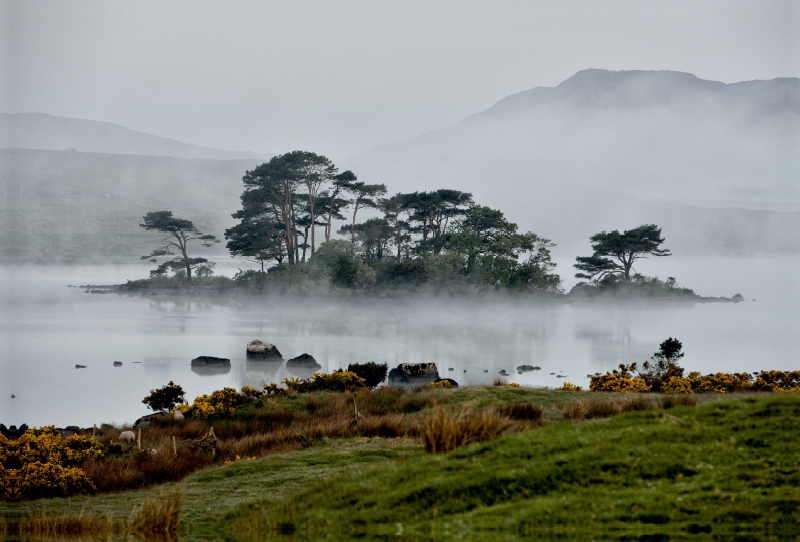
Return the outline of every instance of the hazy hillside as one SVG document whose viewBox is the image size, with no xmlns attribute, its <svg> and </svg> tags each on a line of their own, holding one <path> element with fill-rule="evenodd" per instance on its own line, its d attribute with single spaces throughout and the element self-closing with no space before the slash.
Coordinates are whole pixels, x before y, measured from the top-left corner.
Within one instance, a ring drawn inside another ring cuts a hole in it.
<svg viewBox="0 0 800 542">
<path fill-rule="evenodd" d="M 129 261 L 150 252 L 155 234 L 146 232 L 137 226 L 147 211 L 168 209 L 180 216 L 194 220 L 202 231 L 222 237 L 224 229 L 235 222 L 230 216 L 240 205 L 238 197 L 242 191 L 241 176 L 261 161 L 255 160 L 234 160 L 230 161 L 55 151 L 4 149 L 0 151 L 0 180 L 2 184 L 2 205 L 0 211 L 0 261 Z M 214 248 L 217 253 L 224 252 L 223 243 Z"/>
<path fill-rule="evenodd" d="M 346 164 L 365 179 L 387 183 L 397 191 L 460 186 L 473 192 L 480 201 L 502 209 L 522 226 L 569 244 L 585 243 L 588 235 L 601 229 L 634 227 L 644 220 L 663 223 L 666 233 L 685 237 L 680 243 L 723 252 L 755 242 L 781 250 L 797 244 L 788 239 L 770 239 L 776 224 L 795 224 L 796 214 L 755 214 L 739 210 L 675 210 L 674 202 L 736 200 L 749 209 L 770 208 L 765 202 L 780 202 L 783 209 L 800 210 L 800 78 L 726 84 L 700 79 L 690 74 L 675 72 L 583 70 L 554 88 L 537 88 L 509 96 L 487 110 L 448 128 L 407 141 L 379 147 L 351 158 Z"/>
<path fill-rule="evenodd" d="M 104 153 L 230 160 L 235 159 L 268 158 L 257 153 L 222 150 L 183 143 L 175 140 L 129 129 L 112 123 L 52 116 L 40 113 L 30 113 L 10 114 L 0 113 L 0 148 L 40 149 L 45 150 L 62 150 L 73 149 L 83 152 L 97 152 Z"/>
</svg>

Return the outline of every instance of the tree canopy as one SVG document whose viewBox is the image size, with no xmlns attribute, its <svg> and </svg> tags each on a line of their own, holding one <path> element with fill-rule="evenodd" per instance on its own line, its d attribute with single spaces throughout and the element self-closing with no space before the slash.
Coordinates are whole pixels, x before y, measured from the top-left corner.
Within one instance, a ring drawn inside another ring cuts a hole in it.
<svg viewBox="0 0 800 542">
<path fill-rule="evenodd" d="M 193 258 L 188 255 L 188 243 L 193 240 L 200 240 L 205 248 L 219 242 L 215 236 L 201 233 L 190 220 L 174 217 L 171 211 L 154 211 L 146 214 L 143 218 L 144 222 L 139 226 L 149 231 L 157 231 L 168 235 L 157 242 L 161 245 L 149 255 L 140 257 L 157 263 L 159 257 L 178 256 L 160 264 L 155 270 L 151 271 L 151 276 L 158 276 L 166 274 L 169 270 L 185 272 L 187 281 L 191 281 L 192 271 L 196 270 L 202 274 L 209 274 L 214 265 L 204 258 Z M 177 254 L 172 250 L 177 248 Z"/>
<path fill-rule="evenodd" d="M 576 274 L 576 278 L 584 278 L 597 282 L 610 275 L 615 276 L 629 282 L 635 261 L 645 258 L 649 255 L 660 257 L 672 255 L 669 250 L 659 248 L 665 240 L 661 235 L 661 228 L 653 224 L 647 224 L 621 233 L 617 230 L 609 232 L 604 231 L 591 237 L 593 254 L 587 257 L 576 257 L 577 263 L 573 266 L 581 272 Z"/>
</svg>

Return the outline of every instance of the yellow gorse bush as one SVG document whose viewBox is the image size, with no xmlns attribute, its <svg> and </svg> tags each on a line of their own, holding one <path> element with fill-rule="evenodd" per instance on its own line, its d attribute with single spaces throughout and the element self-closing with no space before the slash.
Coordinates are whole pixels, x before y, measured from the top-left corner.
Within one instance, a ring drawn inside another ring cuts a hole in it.
<svg viewBox="0 0 800 542">
<path fill-rule="evenodd" d="M 686 377 L 673 376 L 667 382 L 662 384 L 662 392 L 670 394 L 712 393 L 726 393 L 756 391 L 779 392 L 800 392 L 800 371 L 789 372 L 775 371 L 767 371 L 759 374 L 753 383 L 748 373 L 716 373 L 702 376 L 699 372 L 692 372 Z"/>
<path fill-rule="evenodd" d="M 450 382 L 446 380 L 441 380 L 438 382 L 431 382 L 430 385 L 433 388 L 450 388 L 451 386 Z"/>
<path fill-rule="evenodd" d="M 627 366 L 621 363 L 618 368 L 604 375 L 596 376 L 591 376 L 590 387 L 590 391 L 619 392 L 647 392 L 651 390 L 651 386 L 641 377 L 634 377 L 631 373 L 633 366 Z"/>
<path fill-rule="evenodd" d="M 17 439 L 9 439 L 0 435 L 0 498 L 9 501 L 47 497 L 62 497 L 93 492 L 95 488 L 84 472 L 78 466 L 85 460 L 102 456 L 102 447 L 100 443 L 91 438 L 75 434 L 64 437 L 52 426 L 28 431 Z"/>
<path fill-rule="evenodd" d="M 231 415 L 236 409 L 248 404 L 253 403 L 261 397 L 262 393 L 249 386 L 244 386 L 241 392 L 237 392 L 235 388 L 226 387 L 221 390 L 217 390 L 209 395 L 202 395 L 196 398 L 191 407 L 187 411 L 191 415 L 199 418 L 222 417 Z"/>
<path fill-rule="evenodd" d="M 560 391 L 582 391 L 582 387 L 572 384 L 569 382 L 564 382 L 563 386 L 558 388 L 555 388 L 555 390 Z"/>
<path fill-rule="evenodd" d="M 289 390 L 300 393 L 318 391 L 351 391 L 366 386 L 366 380 L 352 371 L 336 370 L 331 373 L 314 372 L 310 378 L 306 379 L 293 378 L 291 379 L 284 379 L 283 382 Z"/>
</svg>

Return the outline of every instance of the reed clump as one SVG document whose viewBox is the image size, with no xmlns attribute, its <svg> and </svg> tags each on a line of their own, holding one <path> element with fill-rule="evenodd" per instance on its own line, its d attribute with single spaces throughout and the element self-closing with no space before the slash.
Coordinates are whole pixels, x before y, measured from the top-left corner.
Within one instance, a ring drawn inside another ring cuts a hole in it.
<svg viewBox="0 0 800 542">
<path fill-rule="evenodd" d="M 467 444 L 492 440 L 509 432 L 514 428 L 514 423 L 507 417 L 502 415 L 492 408 L 477 412 L 470 410 L 458 413 L 445 409 L 438 409 L 425 420 L 422 432 L 422 437 L 426 451 L 430 453 L 444 453 Z"/>
<path fill-rule="evenodd" d="M 514 403 L 500 407 L 497 411 L 502 415 L 514 420 L 540 422 L 543 416 L 544 410 L 542 406 L 529 401 L 523 401 Z"/>
<path fill-rule="evenodd" d="M 656 408 L 656 403 L 643 396 L 642 395 L 612 400 L 598 399 L 581 399 L 573 401 L 564 405 L 564 418 L 574 421 L 597 418 L 606 418 L 626 412 L 650 410 Z"/>
</svg>

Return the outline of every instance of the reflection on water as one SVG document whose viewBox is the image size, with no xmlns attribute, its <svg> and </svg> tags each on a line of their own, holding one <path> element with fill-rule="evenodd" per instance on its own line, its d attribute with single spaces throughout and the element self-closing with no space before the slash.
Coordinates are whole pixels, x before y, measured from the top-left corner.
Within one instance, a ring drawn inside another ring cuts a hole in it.
<svg viewBox="0 0 800 542">
<path fill-rule="evenodd" d="M 172 380 L 183 386 L 189 399 L 225 386 L 259 386 L 264 382 L 281 382 L 285 377 L 309 377 L 313 368 L 287 367 L 286 363 L 245 358 L 246 343 L 257 338 L 277 345 L 286 360 L 307 352 L 327 371 L 373 360 L 393 367 L 404 362 L 436 362 L 441 374 L 468 385 L 490 383 L 502 369 L 510 374 L 509 380 L 532 386 L 559 386 L 566 380 L 586 387 L 588 374 L 610 370 L 619 364 L 646 360 L 669 335 L 682 339 L 687 354 L 684 365 L 694 371 L 753 371 L 767 368 L 795 369 L 800 337 L 796 312 L 798 292 L 754 290 L 760 301 L 736 304 L 576 305 L 527 300 L 447 299 L 412 300 L 366 299 L 332 301 L 221 297 L 212 299 L 88 295 L 66 284 L 118 282 L 141 271 L 110 267 L 76 268 L 6 268 L 0 275 L 0 369 L 0 423 L 67 426 L 130 422 L 148 412 L 141 401 L 148 391 Z M 199 356 L 230 358 L 231 367 L 192 369 L 190 361 Z M 798 271 L 798 260 L 788 260 L 787 279 Z M 516 367 L 523 365 L 540 366 L 541 370 L 517 374 Z M 748 277 L 748 267 L 741 263 L 742 276 Z"/>
</svg>

